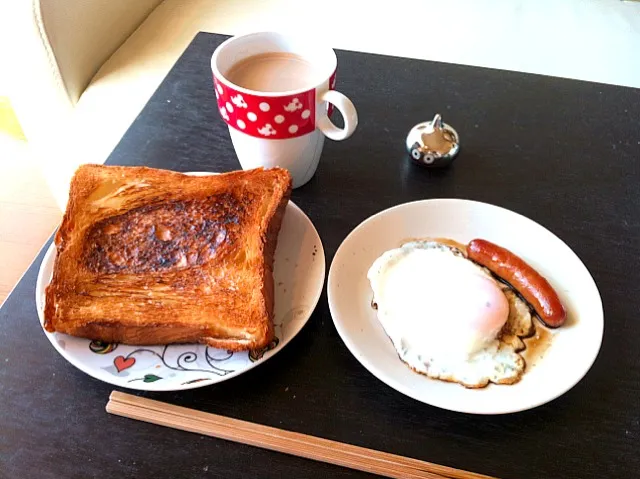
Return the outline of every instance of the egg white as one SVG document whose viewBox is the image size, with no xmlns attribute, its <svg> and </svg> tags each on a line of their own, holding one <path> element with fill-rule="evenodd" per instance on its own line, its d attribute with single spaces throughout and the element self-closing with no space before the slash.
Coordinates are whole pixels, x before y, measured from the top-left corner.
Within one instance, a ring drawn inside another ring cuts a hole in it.
<svg viewBox="0 0 640 479">
<path fill-rule="evenodd" d="M 529 306 L 518 297 L 509 285 L 497 282 L 488 270 L 467 259 L 461 249 L 439 241 L 423 240 L 410 242 L 384 253 L 374 261 L 367 274 L 372 289 L 378 319 L 401 359 L 412 369 L 431 378 L 459 383 L 469 388 L 482 388 L 490 383 L 513 384 L 522 377 L 527 364 L 518 352 L 525 348 L 521 338 L 530 336 L 535 331 Z M 471 284 L 467 279 L 474 275 L 489 278 L 503 291 L 508 303 L 509 315 L 505 325 L 498 330 L 480 333 L 469 328 L 461 328 L 449 321 L 451 314 L 465 314 L 466 299 L 474 292 L 464 291 L 464 285 Z M 444 291 L 455 300 L 452 304 L 434 308 L 432 304 L 427 304 L 430 287 L 435 289 L 435 294 Z M 442 276 L 434 280 L 429 268 L 442 272 Z M 426 317 L 420 312 L 421 307 L 438 317 Z"/>
</svg>

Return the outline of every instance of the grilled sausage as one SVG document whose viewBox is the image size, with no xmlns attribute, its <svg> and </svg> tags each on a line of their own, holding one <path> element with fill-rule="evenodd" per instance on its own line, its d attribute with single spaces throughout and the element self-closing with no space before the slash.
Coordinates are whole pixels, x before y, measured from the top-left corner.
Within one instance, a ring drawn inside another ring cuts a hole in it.
<svg viewBox="0 0 640 479">
<path fill-rule="evenodd" d="M 534 309 L 544 324 L 553 328 L 561 326 L 566 321 L 566 311 L 554 289 L 545 278 L 518 256 L 506 249 L 482 239 L 473 239 L 467 246 L 468 258 L 487 268 L 496 275 L 514 287 Z"/>
</svg>

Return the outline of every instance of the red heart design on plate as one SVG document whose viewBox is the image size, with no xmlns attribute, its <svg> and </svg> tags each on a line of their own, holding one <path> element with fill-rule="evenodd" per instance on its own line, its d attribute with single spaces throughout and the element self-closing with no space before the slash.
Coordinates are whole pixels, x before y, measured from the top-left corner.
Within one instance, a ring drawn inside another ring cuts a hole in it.
<svg viewBox="0 0 640 479">
<path fill-rule="evenodd" d="M 114 360 L 114 365 L 118 371 L 118 372 L 122 372 L 122 371 L 131 367 L 135 364 L 136 360 L 132 356 L 127 359 L 126 359 L 122 356 L 117 356 Z"/>
</svg>

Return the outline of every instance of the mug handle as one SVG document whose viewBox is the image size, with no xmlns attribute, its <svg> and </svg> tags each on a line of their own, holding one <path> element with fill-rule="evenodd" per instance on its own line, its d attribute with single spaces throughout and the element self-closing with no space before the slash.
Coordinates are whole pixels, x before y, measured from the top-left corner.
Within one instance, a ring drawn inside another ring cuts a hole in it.
<svg viewBox="0 0 640 479">
<path fill-rule="evenodd" d="M 343 129 L 336 127 L 331 121 L 326 113 L 318 120 L 317 126 L 329 139 L 337 141 L 344 140 L 350 137 L 356 129 L 358 122 L 358 118 L 356 110 L 352 102 L 343 94 L 335 90 L 328 90 L 320 95 L 320 101 L 325 101 L 334 105 L 340 112 L 344 120 L 345 125 Z"/>
</svg>

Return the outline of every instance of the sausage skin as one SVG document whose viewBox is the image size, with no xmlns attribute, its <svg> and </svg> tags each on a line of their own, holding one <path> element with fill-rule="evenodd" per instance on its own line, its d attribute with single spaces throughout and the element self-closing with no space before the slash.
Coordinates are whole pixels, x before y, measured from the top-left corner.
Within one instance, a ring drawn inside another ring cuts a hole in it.
<svg viewBox="0 0 640 479">
<path fill-rule="evenodd" d="M 493 273 L 507 282 L 515 288 L 534 309 L 544 324 L 552 328 L 560 327 L 566 320 L 566 311 L 554 289 L 545 278 L 518 256 L 508 250 L 483 239 L 473 239 L 467 246 L 467 254 L 470 259 L 489 269 Z"/>
</svg>

